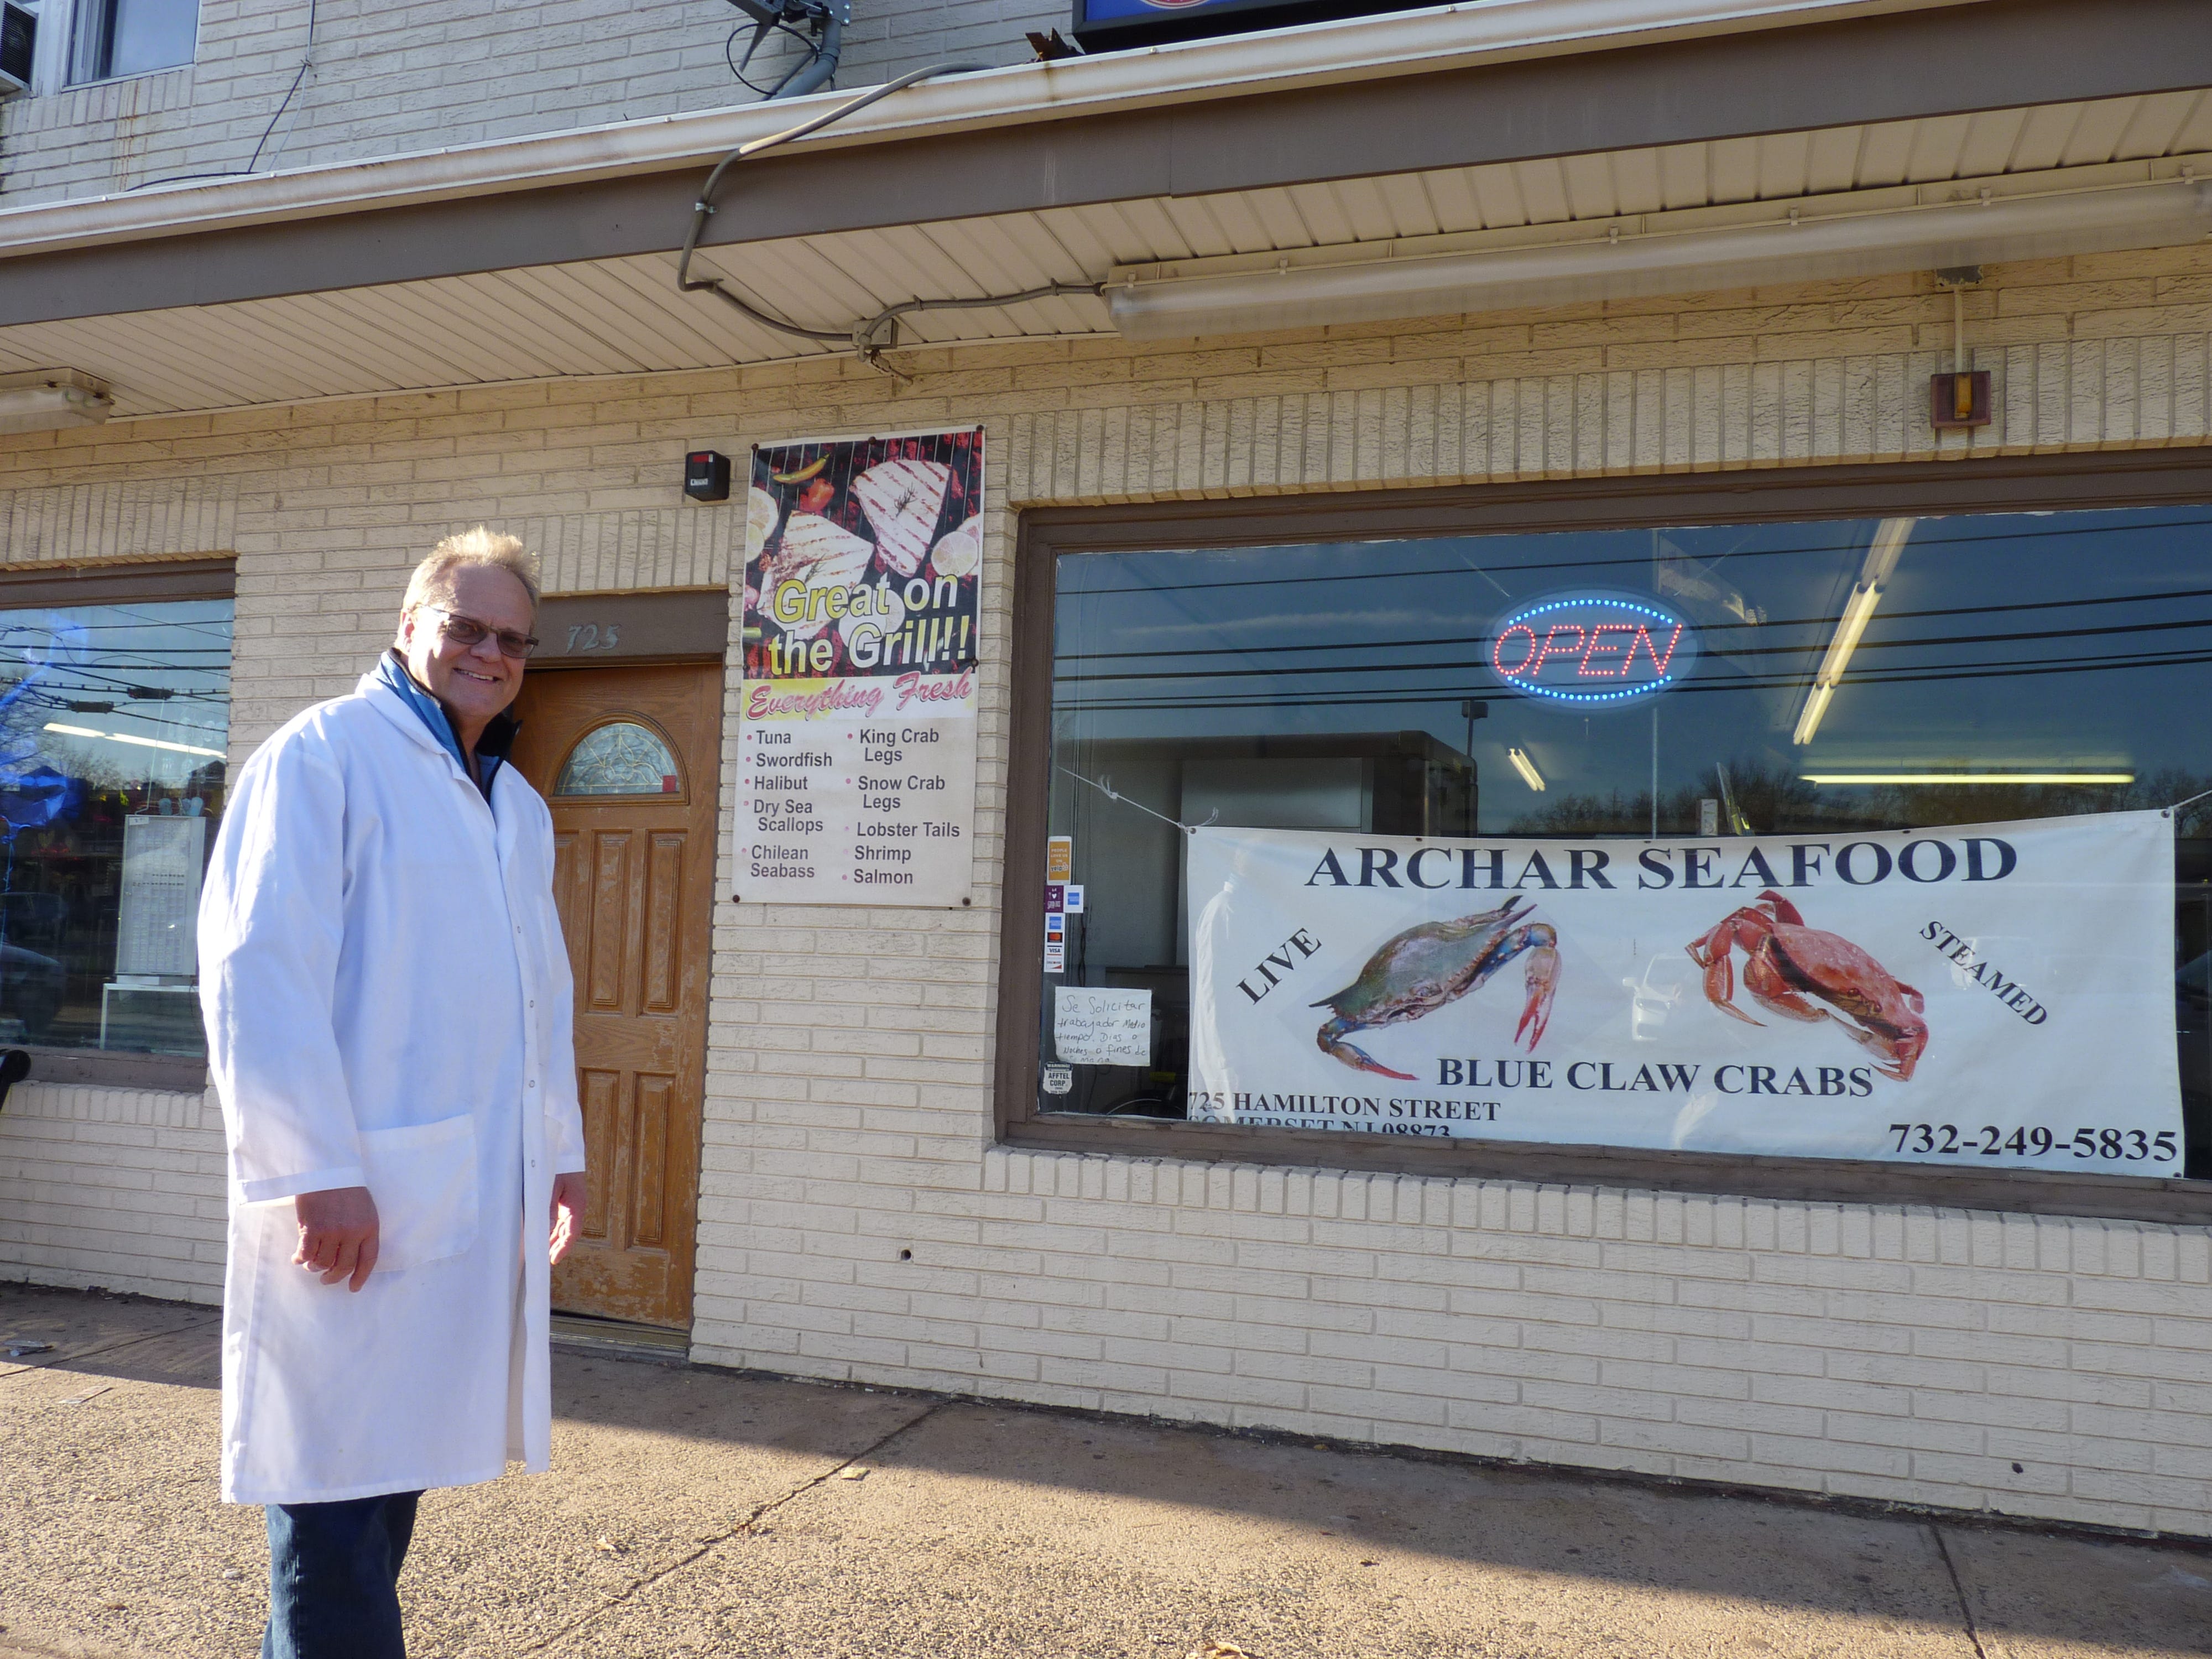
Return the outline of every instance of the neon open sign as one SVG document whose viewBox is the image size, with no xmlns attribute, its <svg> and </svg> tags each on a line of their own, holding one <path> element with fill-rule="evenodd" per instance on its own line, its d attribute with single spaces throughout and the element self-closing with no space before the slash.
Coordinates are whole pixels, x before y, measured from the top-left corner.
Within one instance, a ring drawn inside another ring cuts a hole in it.
<svg viewBox="0 0 2212 1659">
<path fill-rule="evenodd" d="M 1500 681 L 1517 692 L 1563 704 L 1586 707 L 1617 706 L 1657 693 L 1683 680 L 1697 655 L 1697 631 L 1686 619 L 1649 597 L 1585 589 L 1546 595 L 1516 606 L 1498 619 L 1490 642 L 1491 663 Z"/>
</svg>

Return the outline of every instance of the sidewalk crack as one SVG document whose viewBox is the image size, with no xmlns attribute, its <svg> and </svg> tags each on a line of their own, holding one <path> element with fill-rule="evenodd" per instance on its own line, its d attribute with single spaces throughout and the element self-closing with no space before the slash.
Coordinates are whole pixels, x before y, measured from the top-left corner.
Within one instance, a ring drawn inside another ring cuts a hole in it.
<svg viewBox="0 0 2212 1659">
<path fill-rule="evenodd" d="M 1930 1523 L 1928 1528 L 1948 1573 L 1960 1608 L 1966 1632 L 1978 1659 L 1990 1659 L 1979 1634 L 1968 1595 L 1940 1526 Z"/>
<path fill-rule="evenodd" d="M 87 1359 L 112 1353 L 143 1343 L 204 1328 L 213 1321 L 210 1317 L 198 1317 L 185 1321 L 169 1329 L 124 1337 L 102 1346 L 82 1351 L 14 1361 L 0 1366 L 0 1382 L 19 1376 L 76 1365 Z"/>
<path fill-rule="evenodd" d="M 808 1492 L 817 1489 L 930 1419 L 951 1401 L 940 1400 L 820 1473 L 756 1506 L 740 1521 L 722 1532 L 698 1540 L 696 1547 L 687 1553 L 632 1583 L 621 1592 L 520 1651 L 537 1654 L 635 1598 L 641 1592 L 690 1566 L 730 1541 L 753 1532 L 763 1520 Z"/>
</svg>

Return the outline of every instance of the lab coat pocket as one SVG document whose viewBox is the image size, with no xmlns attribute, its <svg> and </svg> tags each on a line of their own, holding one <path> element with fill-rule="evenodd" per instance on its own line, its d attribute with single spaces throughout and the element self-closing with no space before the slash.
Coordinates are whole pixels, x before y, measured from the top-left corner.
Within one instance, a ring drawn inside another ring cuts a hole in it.
<svg viewBox="0 0 2212 1659">
<path fill-rule="evenodd" d="M 379 1272 L 401 1270 L 459 1255 L 473 1245 L 480 1225 L 476 1140 L 472 1118 L 466 1114 L 426 1124 L 361 1133 L 359 1140 L 369 1188 L 377 1206 L 380 1227 Z"/>
</svg>

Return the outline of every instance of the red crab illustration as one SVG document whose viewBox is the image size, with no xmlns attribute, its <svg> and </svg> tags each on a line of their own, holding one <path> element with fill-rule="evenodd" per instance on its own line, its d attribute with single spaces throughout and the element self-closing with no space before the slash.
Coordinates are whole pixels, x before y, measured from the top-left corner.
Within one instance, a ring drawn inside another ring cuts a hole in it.
<svg viewBox="0 0 2212 1659">
<path fill-rule="evenodd" d="M 1809 1022 L 1832 1018 L 1850 1038 L 1878 1057 L 1877 1071 L 1899 1081 L 1909 1080 L 1929 1037 L 1920 991 L 1895 979 L 1866 951 L 1837 934 L 1807 927 L 1795 906 L 1773 890 L 1765 890 L 1755 905 L 1739 908 L 1685 949 L 1704 971 L 1708 1000 L 1723 1012 L 1753 1024 L 1763 1024 L 1735 1006 L 1732 951 L 1739 946 L 1745 953 L 1744 985 L 1762 1008 L 1789 1018 Z M 1832 1005 L 1817 1008 L 1808 997 Z"/>
</svg>

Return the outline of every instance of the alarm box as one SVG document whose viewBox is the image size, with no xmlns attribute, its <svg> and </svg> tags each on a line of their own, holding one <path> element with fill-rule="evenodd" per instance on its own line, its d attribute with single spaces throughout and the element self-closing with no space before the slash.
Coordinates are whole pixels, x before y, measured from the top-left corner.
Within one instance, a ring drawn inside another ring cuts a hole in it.
<svg viewBox="0 0 2212 1659">
<path fill-rule="evenodd" d="M 732 465 L 728 457 L 717 452 L 707 451 L 687 453 L 684 491 L 690 499 L 703 502 L 718 502 L 729 499 Z"/>
</svg>

